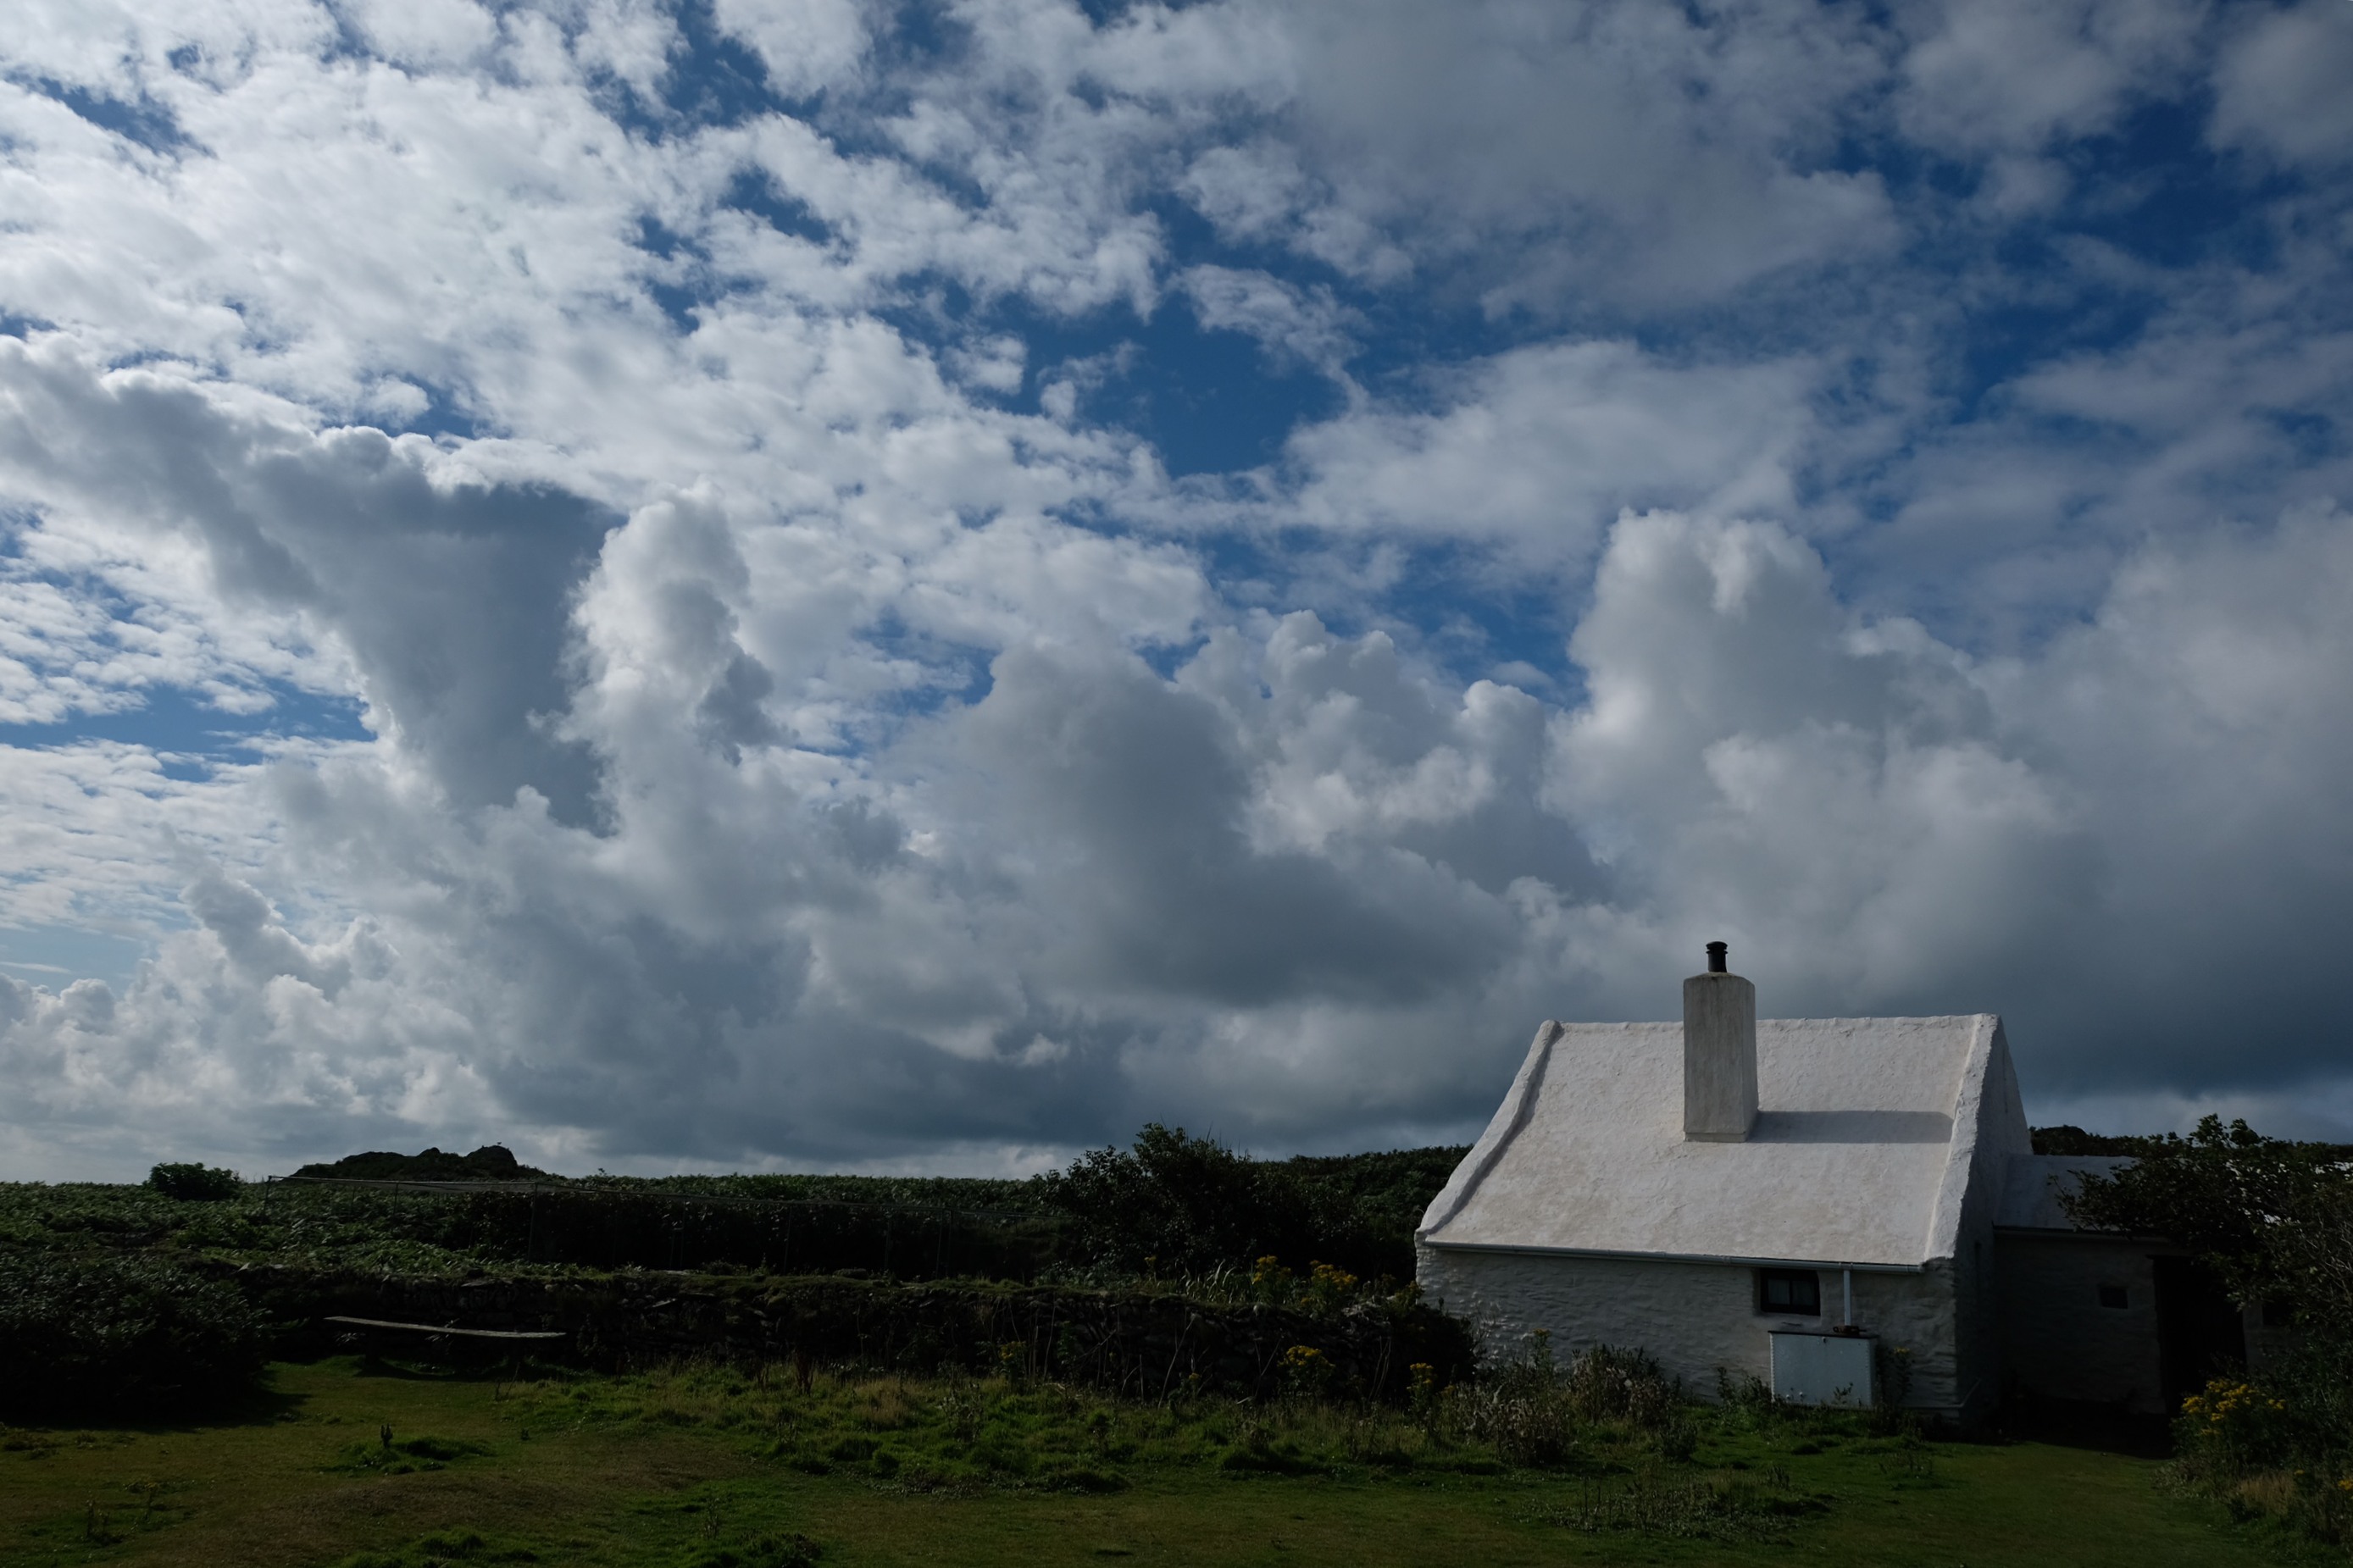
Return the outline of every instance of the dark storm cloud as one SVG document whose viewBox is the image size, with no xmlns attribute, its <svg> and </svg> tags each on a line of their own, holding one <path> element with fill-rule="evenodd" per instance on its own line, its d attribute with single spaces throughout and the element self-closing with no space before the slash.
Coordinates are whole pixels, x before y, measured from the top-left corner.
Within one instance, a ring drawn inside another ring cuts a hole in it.
<svg viewBox="0 0 2353 1568">
<path fill-rule="evenodd" d="M 1208 700 L 1168 685 L 1130 658 L 1067 659 L 1032 649 L 999 656 L 990 695 L 973 710 L 967 731 L 974 758 L 993 775 L 992 803 L 1004 818 L 1027 829 L 1027 846 L 1057 888 L 1046 896 L 1065 913 L 1072 973 L 1092 986 L 1145 988 L 1223 1005 L 1243 1006 L 1308 996 L 1406 1002 L 1476 981 L 1507 931 L 1504 921 L 1465 898 L 1452 876 L 1394 851 L 1344 867 L 1318 855 L 1252 849 L 1242 821 L 1251 790 L 1229 725 Z"/>
</svg>

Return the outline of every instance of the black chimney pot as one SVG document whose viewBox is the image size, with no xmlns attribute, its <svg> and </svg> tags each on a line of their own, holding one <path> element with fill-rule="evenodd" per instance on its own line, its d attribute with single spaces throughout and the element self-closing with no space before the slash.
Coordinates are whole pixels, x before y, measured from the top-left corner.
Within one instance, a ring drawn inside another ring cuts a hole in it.
<svg viewBox="0 0 2353 1568">
<path fill-rule="evenodd" d="M 1719 941 L 1706 943 L 1707 961 L 1707 972 L 1711 973 L 1727 973 L 1728 943 Z"/>
</svg>

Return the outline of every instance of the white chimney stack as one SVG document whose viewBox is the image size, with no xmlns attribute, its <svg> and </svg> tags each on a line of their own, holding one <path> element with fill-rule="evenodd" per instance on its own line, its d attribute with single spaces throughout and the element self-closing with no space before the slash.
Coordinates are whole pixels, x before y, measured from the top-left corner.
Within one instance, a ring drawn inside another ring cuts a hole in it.
<svg viewBox="0 0 2353 1568">
<path fill-rule="evenodd" d="M 1755 987 L 1746 978 L 1726 972 L 1726 942 L 1708 942 L 1708 972 L 1687 978 L 1683 984 L 1684 1131 L 1689 1141 L 1739 1142 L 1746 1140 L 1758 1114 Z"/>
</svg>

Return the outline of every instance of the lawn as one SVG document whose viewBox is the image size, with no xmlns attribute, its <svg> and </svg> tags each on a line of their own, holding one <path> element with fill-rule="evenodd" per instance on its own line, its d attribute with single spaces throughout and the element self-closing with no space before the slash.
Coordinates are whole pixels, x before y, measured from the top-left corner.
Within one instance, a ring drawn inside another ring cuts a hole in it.
<svg viewBox="0 0 2353 1568">
<path fill-rule="evenodd" d="M 1314 1405 L 1119 1404 L 1061 1388 L 850 1375 L 691 1372 L 627 1378 L 545 1377 L 519 1386 L 341 1359 L 274 1366 L 269 1394 L 237 1420 L 216 1425 L 0 1432 L 0 1565 L 95 1563 L 419 1567 L 443 1562 L 783 1568 L 794 1564 L 1311 1563 L 1775 1563 L 2077 1565 L 2241 1564 L 2279 1560 L 2214 1506 L 2161 1489 L 2153 1460 L 2049 1443 L 1948 1444 L 1870 1435 L 1856 1416 L 1759 1419 L 1703 1412 L 1689 1458 L 1645 1458 L 1640 1446 L 1589 1434 L 1549 1468 L 1504 1466 L 1487 1447 L 1432 1438 L 1404 1416 Z"/>
</svg>

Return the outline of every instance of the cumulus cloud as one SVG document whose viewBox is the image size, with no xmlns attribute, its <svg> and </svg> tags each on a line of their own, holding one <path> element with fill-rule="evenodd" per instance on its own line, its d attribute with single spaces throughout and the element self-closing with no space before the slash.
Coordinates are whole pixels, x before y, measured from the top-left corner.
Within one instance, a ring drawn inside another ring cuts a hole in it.
<svg viewBox="0 0 2353 1568">
<path fill-rule="evenodd" d="M 2004 1011 L 2037 1104 L 2175 1120 L 2211 1100 L 2296 1130 L 2341 1129 L 2350 1100 L 2320 978 L 2353 859 L 2331 795 L 2350 746 L 2343 216 L 2310 76 L 2335 13 L 2185 7 L 1388 7 L 1350 16 L 1240 1 L 1095 16 L 1059 0 L 947 6 L 934 26 L 832 1 L 336 8 L 37 8 L 0 29 L 0 525 L 1 927 L 141 941 L 132 973 L 0 981 L 1 1160 L 21 1173 L 119 1173 L 171 1152 L 275 1166 L 353 1146 L 499 1136 L 555 1165 L 820 1162 L 1029 1168 L 1156 1115 L 1274 1149 L 1455 1136 L 1484 1116 L 1536 1018 L 1666 1016 L 1703 940 L 1726 937 L 1776 1012 Z M 1170 480 L 1182 410 L 1240 406 L 1267 461 Z M 2186 116 L 2184 164 L 2087 184 L 2156 109 Z M 2182 243 L 2145 192 L 2194 174 L 2232 215 Z"/>
<path fill-rule="evenodd" d="M 2212 121 L 2215 137 L 2225 145 L 2254 148 L 2286 160 L 2325 163 L 2345 162 L 2353 141 L 2353 111 L 2337 88 L 2353 64 L 2353 25 L 2335 7 L 2312 3 L 2290 8 L 2257 7 L 2235 35 L 2215 73 L 2217 91 Z"/>
<path fill-rule="evenodd" d="M 1588 560 L 1619 510 L 1640 500 L 1727 511 L 1792 510 L 1794 476 L 1809 430 L 1802 409 L 1820 371 L 1801 360 L 1722 365 L 1669 364 L 1625 342 L 1590 341 L 1518 349 L 1440 378 L 1439 396 L 1420 407 L 1373 404 L 1294 433 L 1285 456 L 1297 473 L 1283 506 L 1334 531 L 1481 539 L 1555 562 Z"/>
</svg>

